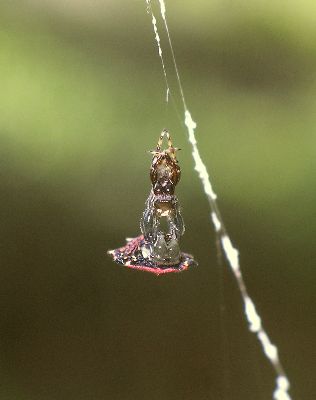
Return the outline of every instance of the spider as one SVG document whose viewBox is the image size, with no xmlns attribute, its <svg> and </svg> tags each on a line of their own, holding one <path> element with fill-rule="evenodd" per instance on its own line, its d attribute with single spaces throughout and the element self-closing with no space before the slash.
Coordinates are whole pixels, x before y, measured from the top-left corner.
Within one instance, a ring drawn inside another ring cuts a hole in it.
<svg viewBox="0 0 316 400">
<path fill-rule="evenodd" d="M 107 251 L 118 264 L 124 265 L 130 268 L 151 272 L 157 275 L 173 272 L 179 272 L 187 269 L 191 266 L 197 264 L 191 255 L 181 252 L 179 244 L 180 238 L 184 233 L 185 228 L 182 216 L 180 210 L 179 202 L 175 193 L 175 187 L 180 180 L 181 172 L 176 156 L 176 152 L 180 149 L 173 147 L 169 131 L 163 130 L 160 136 L 155 150 L 150 152 L 153 156 L 150 172 L 150 177 L 152 184 L 152 188 L 145 205 L 145 209 L 140 222 L 141 235 L 133 239 L 127 239 L 127 244 L 119 249 Z M 164 150 L 162 150 L 163 141 L 166 136 L 168 147 Z"/>
</svg>

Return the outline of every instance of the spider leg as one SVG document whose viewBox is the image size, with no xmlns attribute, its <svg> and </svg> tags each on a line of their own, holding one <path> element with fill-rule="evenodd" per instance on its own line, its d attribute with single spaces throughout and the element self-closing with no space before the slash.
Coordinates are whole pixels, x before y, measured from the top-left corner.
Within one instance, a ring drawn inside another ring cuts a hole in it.
<svg viewBox="0 0 316 400">
<path fill-rule="evenodd" d="M 159 220 L 155 209 L 153 199 L 154 201 L 154 196 L 152 192 L 151 192 L 146 202 L 145 209 L 142 216 L 140 223 L 140 225 L 141 231 L 145 238 L 145 240 L 150 241 L 155 240 L 157 236 L 159 224 Z"/>
<path fill-rule="evenodd" d="M 161 133 L 159 138 L 158 141 L 156 150 L 159 152 L 161 149 L 161 148 L 163 141 L 164 137 L 166 136 L 168 143 L 168 147 L 171 148 L 173 147 L 171 137 L 168 130 L 164 129 Z"/>
<path fill-rule="evenodd" d="M 169 216 L 169 220 L 170 230 L 172 234 L 174 232 L 176 238 L 178 239 L 183 235 L 185 231 L 185 227 L 183 218 L 181 214 L 179 204 L 177 200 L 174 204 L 174 212 Z"/>
</svg>

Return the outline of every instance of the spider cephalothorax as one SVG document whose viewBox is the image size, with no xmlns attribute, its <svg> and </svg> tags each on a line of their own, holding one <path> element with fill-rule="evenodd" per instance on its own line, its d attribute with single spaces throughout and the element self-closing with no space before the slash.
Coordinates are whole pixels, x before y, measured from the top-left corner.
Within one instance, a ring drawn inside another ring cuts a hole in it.
<svg viewBox="0 0 316 400">
<path fill-rule="evenodd" d="M 180 238 L 183 234 L 185 229 L 178 200 L 175 194 L 175 187 L 179 181 L 181 173 L 176 156 L 177 148 L 174 148 L 168 130 L 163 130 L 159 138 L 156 149 L 152 151 L 153 157 L 150 172 L 150 176 L 152 184 L 152 189 L 146 202 L 145 208 L 140 223 L 142 235 L 134 239 L 128 240 L 127 244 L 123 247 L 109 252 L 117 263 L 125 265 L 131 268 L 149 271 L 158 275 L 163 273 L 174 272 L 178 272 L 186 269 L 190 266 L 196 264 L 192 256 L 181 252 L 179 245 Z M 168 146 L 164 151 L 161 148 L 165 136 L 168 142 Z"/>
<path fill-rule="evenodd" d="M 157 195 L 173 195 L 175 188 L 176 184 L 180 181 L 181 171 L 176 158 L 176 151 L 180 149 L 173 147 L 170 136 L 168 131 L 164 130 L 161 134 L 157 145 L 156 150 L 150 152 L 154 155 L 150 171 L 150 177 L 152 182 L 154 194 Z M 164 150 L 161 150 L 161 146 L 164 138 L 165 135 L 168 140 L 168 148 Z"/>
</svg>

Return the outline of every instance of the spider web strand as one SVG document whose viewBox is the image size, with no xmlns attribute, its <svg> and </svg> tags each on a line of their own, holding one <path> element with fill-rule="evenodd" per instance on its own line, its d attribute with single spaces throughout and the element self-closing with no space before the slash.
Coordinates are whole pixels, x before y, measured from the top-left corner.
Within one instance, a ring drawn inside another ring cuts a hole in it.
<svg viewBox="0 0 316 400">
<path fill-rule="evenodd" d="M 213 223 L 215 231 L 220 240 L 222 250 L 236 280 L 244 305 L 244 311 L 248 324 L 249 331 L 255 333 L 262 347 L 263 353 L 272 366 L 276 374 L 276 386 L 273 395 L 273 400 L 291 400 L 289 393 L 290 384 L 279 358 L 277 346 L 273 344 L 263 327 L 261 318 L 257 312 L 253 301 L 249 295 L 241 272 L 239 260 L 239 253 L 237 249 L 233 247 L 231 240 L 227 232 L 217 204 L 217 196 L 213 189 L 207 169 L 201 158 L 197 145 L 197 141 L 195 135 L 196 123 L 192 118 L 191 114 L 186 105 L 184 93 L 176 60 L 166 16 L 166 8 L 164 0 L 159 0 L 161 16 L 165 27 L 172 56 L 173 63 L 176 74 L 181 97 L 184 109 L 184 120 L 188 133 L 188 138 L 192 148 L 192 154 L 195 165 L 194 167 L 198 174 L 209 203 L 211 211 L 211 219 Z M 158 47 L 159 54 L 168 88 L 169 88 L 165 66 L 163 58 L 159 35 L 155 18 L 152 18 L 155 36 Z M 146 0 L 147 5 L 153 15 L 151 8 L 151 0 Z"/>
<path fill-rule="evenodd" d="M 151 0 L 146 0 L 148 13 L 151 15 L 151 20 L 154 32 L 155 38 L 158 48 L 158 53 L 160 58 L 164 76 L 166 87 L 166 102 L 168 103 L 170 91 L 170 89 L 168 81 L 167 74 L 164 61 L 162 50 L 160 43 L 161 42 L 157 26 L 157 21 L 153 12 L 151 5 Z"/>
</svg>

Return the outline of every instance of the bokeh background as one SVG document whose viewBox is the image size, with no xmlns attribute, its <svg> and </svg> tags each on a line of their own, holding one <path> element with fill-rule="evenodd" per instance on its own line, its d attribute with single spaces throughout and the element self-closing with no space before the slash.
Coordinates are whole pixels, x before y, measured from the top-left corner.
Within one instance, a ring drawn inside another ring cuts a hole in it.
<svg viewBox="0 0 316 400">
<path fill-rule="evenodd" d="M 0 6 L 0 200 L 1 204 L 0 355 L 0 397 L 4 400 L 128 400 L 137 399 L 166 400 L 260 400 L 272 398 L 274 375 L 254 336 L 248 332 L 238 291 L 228 268 L 218 266 L 214 234 L 210 226 L 208 205 L 195 172 L 182 120 L 182 110 L 165 35 L 161 36 L 174 103 L 166 105 L 164 80 L 145 1 L 75 0 L 3 0 Z M 169 23 L 188 105 L 198 125 L 197 136 L 202 156 L 210 171 L 224 219 L 234 243 L 241 250 L 241 262 L 246 282 L 264 321 L 265 328 L 279 347 L 280 355 L 292 383 L 291 393 L 296 400 L 315 400 L 315 252 L 316 38 L 316 7 L 313 1 L 233 1 L 198 0 L 187 2 L 167 1 Z M 183 179 L 177 189 L 187 229 L 181 245 L 184 251 L 193 253 L 200 263 L 198 268 L 179 275 L 156 277 L 149 274 L 130 271 L 111 262 L 105 251 L 124 244 L 124 239 L 139 234 L 139 221 L 150 186 L 148 174 L 151 159 L 146 151 L 153 148 L 163 127 L 169 128 L 178 147 Z"/>
</svg>

